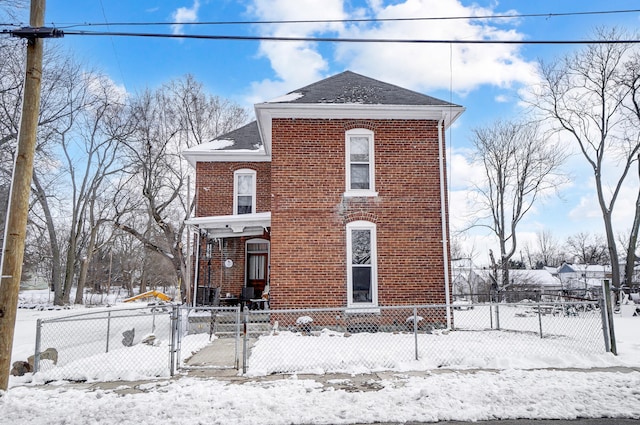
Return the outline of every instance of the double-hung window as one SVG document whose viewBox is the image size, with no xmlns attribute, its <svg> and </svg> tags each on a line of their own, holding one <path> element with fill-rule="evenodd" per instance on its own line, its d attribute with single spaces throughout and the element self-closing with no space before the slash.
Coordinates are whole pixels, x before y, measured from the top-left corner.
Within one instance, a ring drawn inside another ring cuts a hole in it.
<svg viewBox="0 0 640 425">
<path fill-rule="evenodd" d="M 348 307 L 368 307 L 377 306 L 378 302 L 377 285 L 377 265 L 376 242 L 376 224 L 366 221 L 356 221 L 347 224 L 347 282 L 348 288 L 347 293 Z"/>
<path fill-rule="evenodd" d="M 371 130 L 363 129 L 354 129 L 346 132 L 346 190 L 345 195 L 350 196 L 376 196 L 375 187 L 375 177 L 374 172 L 375 168 L 374 153 L 374 134 Z"/>
<path fill-rule="evenodd" d="M 256 170 L 242 169 L 236 171 L 234 174 L 234 203 L 233 208 L 234 214 L 248 214 L 256 212 Z"/>
</svg>

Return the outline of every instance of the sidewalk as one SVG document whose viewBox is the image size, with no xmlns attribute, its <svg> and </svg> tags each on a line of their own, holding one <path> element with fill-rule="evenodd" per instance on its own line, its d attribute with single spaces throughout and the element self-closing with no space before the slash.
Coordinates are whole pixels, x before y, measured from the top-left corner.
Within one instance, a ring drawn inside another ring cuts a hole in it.
<svg viewBox="0 0 640 425">
<path fill-rule="evenodd" d="M 116 381 L 85 383 L 68 382 L 65 386 L 77 389 L 84 389 L 88 391 L 103 390 L 111 390 L 118 394 L 134 394 L 147 392 L 145 388 L 148 384 L 160 381 L 169 381 L 181 379 L 186 377 L 220 381 L 234 385 L 241 385 L 257 382 L 269 382 L 294 379 L 301 380 L 312 380 L 320 384 L 324 389 L 342 390 L 349 392 L 363 392 L 378 391 L 386 387 L 381 382 L 392 382 L 394 386 L 401 387 L 406 380 L 413 377 L 420 378 L 443 374 L 453 374 L 500 373 L 502 370 L 478 369 L 439 369 L 424 371 L 410 371 L 406 372 L 386 371 L 364 374 L 276 374 L 265 376 L 244 376 L 238 370 L 231 368 L 223 368 L 212 367 L 186 370 L 178 373 L 173 377 L 134 381 Z M 627 373 L 640 372 L 640 368 L 630 367 L 612 367 L 609 368 L 573 369 L 568 368 L 546 369 L 543 370 L 583 373 L 594 373 L 598 372 L 613 373 Z M 51 388 L 59 388 L 58 383 Z M 47 387 L 46 383 L 43 387 Z"/>
</svg>

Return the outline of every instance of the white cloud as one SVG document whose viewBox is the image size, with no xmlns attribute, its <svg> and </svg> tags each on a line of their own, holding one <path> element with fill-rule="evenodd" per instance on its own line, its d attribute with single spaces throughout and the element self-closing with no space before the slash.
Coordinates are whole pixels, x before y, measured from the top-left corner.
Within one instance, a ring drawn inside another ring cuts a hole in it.
<svg viewBox="0 0 640 425">
<path fill-rule="evenodd" d="M 198 13 L 200 6 L 199 0 L 194 0 L 194 4 L 190 7 L 180 7 L 172 13 L 172 20 L 179 23 L 171 26 L 173 35 L 184 34 L 183 27 L 182 23 L 197 22 L 198 18 Z"/>
<path fill-rule="evenodd" d="M 251 86 L 251 94 L 248 100 L 251 104 L 265 101 L 306 85 L 322 78 L 322 72 L 328 69 L 327 63 L 317 51 L 310 47 L 309 43 L 300 42 L 282 43 L 274 43 L 262 42 L 259 55 L 268 57 L 279 80 L 266 79 L 260 82 L 254 82 Z"/>
<path fill-rule="evenodd" d="M 479 184 L 484 181 L 485 177 L 483 165 L 472 161 L 471 156 L 473 153 L 472 149 L 458 148 L 448 153 L 449 171 L 448 169 L 450 189 L 469 188 L 475 184 Z"/>
<path fill-rule="evenodd" d="M 124 103 L 129 95 L 124 85 L 118 84 L 107 75 L 90 72 L 85 72 L 82 76 L 85 81 L 87 81 L 90 92 L 97 96 L 103 96 L 105 93 L 109 95 L 112 102 L 117 102 Z"/>
<path fill-rule="evenodd" d="M 337 72 L 347 69 L 409 88 L 425 92 L 450 87 L 460 94 L 465 94 L 485 84 L 508 88 L 537 82 L 537 65 L 522 58 L 519 45 L 479 45 L 414 43 L 346 43 L 331 45 L 305 42 L 290 47 L 262 41 L 259 54 L 268 58 L 280 84 L 269 79 L 253 85 L 254 97 L 263 99 L 283 93 L 268 92 L 276 87 L 291 90 L 320 78 L 327 70 L 331 61 L 345 66 L 332 70 Z M 378 23 L 327 23 L 275 24 L 258 28 L 263 35 L 291 36 L 327 36 L 349 38 L 413 39 L 417 40 L 468 39 L 522 40 L 526 36 L 516 30 L 517 21 L 498 20 L 490 21 L 443 20 L 439 21 L 389 21 Z M 367 7 L 347 11 L 349 3 L 343 0 L 329 0 L 321 2 L 310 0 L 254 0 L 248 11 L 259 19 L 274 20 L 342 19 L 356 17 L 398 18 L 438 16 L 475 16 L 492 14 L 494 9 L 475 5 L 465 6 L 458 0 L 407 0 L 394 4 L 384 4 L 382 0 L 369 1 Z"/>
<path fill-rule="evenodd" d="M 277 42 L 261 41 L 257 56 L 267 58 L 270 62 L 272 68 L 276 75 L 277 79 L 266 79 L 252 84 L 251 93 L 248 100 L 252 103 L 264 101 L 321 79 L 329 68 L 327 59 L 323 57 L 317 43 L 307 42 Z M 255 0 L 247 12 L 261 20 L 297 20 L 301 21 L 320 20 L 338 20 L 346 18 L 342 0 L 324 0 L 320 2 L 313 0 Z M 339 31 L 342 27 L 342 23 L 305 22 L 307 23 L 261 25 L 258 29 L 261 35 L 267 36 L 290 37 L 307 37 L 320 34 Z"/>
</svg>

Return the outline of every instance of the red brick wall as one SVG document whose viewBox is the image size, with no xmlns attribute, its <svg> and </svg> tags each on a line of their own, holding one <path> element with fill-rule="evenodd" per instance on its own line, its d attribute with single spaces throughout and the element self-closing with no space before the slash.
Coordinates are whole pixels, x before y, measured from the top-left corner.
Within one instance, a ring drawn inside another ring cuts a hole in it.
<svg viewBox="0 0 640 425">
<path fill-rule="evenodd" d="M 269 212 L 271 207 L 271 171 L 269 162 L 244 163 L 240 162 L 197 162 L 196 167 L 196 217 L 227 215 L 233 214 L 234 171 L 241 169 L 250 169 L 255 170 L 257 183 L 256 192 L 256 212 Z M 221 246 L 216 242 L 213 248 L 211 261 L 205 258 L 206 248 L 206 239 L 200 238 L 200 257 L 198 275 L 198 286 L 221 287 L 222 296 L 228 292 L 239 296 L 244 285 L 245 267 L 245 244 L 248 239 L 257 238 L 269 239 L 269 234 L 246 238 L 225 238 Z M 223 267 L 223 261 L 230 258 L 233 262 L 232 268 Z"/>
<path fill-rule="evenodd" d="M 346 306 L 346 222 L 364 219 L 377 223 L 378 294 L 380 306 L 445 302 L 442 244 L 437 121 L 395 120 L 366 120 L 274 119 L 272 128 L 271 201 L 272 220 L 271 241 L 271 307 L 276 308 Z M 367 128 L 374 131 L 375 153 L 375 188 L 379 195 L 371 198 L 345 198 L 345 131 L 355 128 Z"/>
<path fill-rule="evenodd" d="M 271 171 L 269 162 L 253 162 L 249 163 L 235 162 L 197 162 L 196 167 L 196 217 L 223 215 L 233 215 L 234 171 L 241 169 L 251 169 L 256 171 L 257 187 L 256 212 L 268 212 L 271 208 Z"/>
</svg>

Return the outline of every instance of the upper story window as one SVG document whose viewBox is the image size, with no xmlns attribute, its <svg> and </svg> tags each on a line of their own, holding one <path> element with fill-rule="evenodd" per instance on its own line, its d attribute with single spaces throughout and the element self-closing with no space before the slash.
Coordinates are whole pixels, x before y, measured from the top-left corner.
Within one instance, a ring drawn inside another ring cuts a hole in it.
<svg viewBox="0 0 640 425">
<path fill-rule="evenodd" d="M 256 171 L 249 169 L 236 170 L 234 174 L 234 197 L 233 214 L 248 214 L 256 212 Z"/>
<path fill-rule="evenodd" d="M 363 129 L 354 129 L 346 131 L 346 196 L 377 196 L 375 189 L 375 177 L 374 172 L 375 168 L 374 153 L 374 134 L 371 130 Z"/>
<path fill-rule="evenodd" d="M 347 295 L 348 307 L 375 307 L 378 303 L 377 276 L 376 229 L 376 224 L 366 221 L 356 221 L 347 224 Z"/>
</svg>

